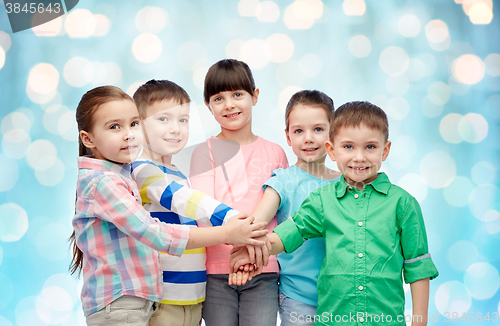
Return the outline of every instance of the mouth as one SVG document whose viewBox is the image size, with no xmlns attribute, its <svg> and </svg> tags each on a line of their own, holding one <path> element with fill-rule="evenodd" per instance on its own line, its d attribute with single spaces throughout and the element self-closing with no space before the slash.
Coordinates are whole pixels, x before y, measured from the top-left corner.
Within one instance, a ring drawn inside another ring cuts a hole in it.
<svg viewBox="0 0 500 326">
<path fill-rule="evenodd" d="M 349 166 L 349 169 L 353 170 L 354 172 L 361 173 L 366 171 L 370 169 L 370 167 L 357 167 Z"/>
<path fill-rule="evenodd" d="M 120 149 L 126 151 L 130 151 L 135 149 L 139 146 L 135 145 L 130 145 L 128 146 Z"/>
<path fill-rule="evenodd" d="M 316 147 L 312 148 L 306 148 L 301 150 L 306 153 L 310 153 L 314 152 L 319 149 L 319 147 Z"/>
<path fill-rule="evenodd" d="M 172 143 L 179 143 L 182 141 L 179 139 L 163 139 L 167 142 Z"/>
<path fill-rule="evenodd" d="M 241 112 L 235 112 L 237 113 L 233 113 L 222 116 L 226 118 L 233 119 L 237 117 L 237 116 L 241 114 Z"/>
</svg>

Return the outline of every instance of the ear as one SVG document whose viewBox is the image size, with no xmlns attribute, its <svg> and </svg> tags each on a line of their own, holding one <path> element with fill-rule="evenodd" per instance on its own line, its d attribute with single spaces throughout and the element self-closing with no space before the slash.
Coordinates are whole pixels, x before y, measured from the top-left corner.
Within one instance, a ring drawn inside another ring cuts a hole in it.
<svg viewBox="0 0 500 326">
<path fill-rule="evenodd" d="M 382 155 L 382 161 L 385 161 L 386 160 L 388 156 L 390 151 L 391 143 L 390 141 L 387 141 L 386 145 L 384 147 Z"/>
<path fill-rule="evenodd" d="M 292 146 L 291 144 L 291 140 L 289 134 L 289 130 L 286 130 L 285 128 L 285 133 L 287 141 L 288 146 Z"/>
<path fill-rule="evenodd" d="M 254 93 L 252 96 L 253 100 L 253 104 L 251 105 L 255 106 L 257 103 L 260 91 L 258 88 L 255 88 Z"/>
<path fill-rule="evenodd" d="M 212 114 L 213 116 L 213 110 L 211 108 L 209 103 L 205 101 L 204 102 L 204 103 Z"/>
<path fill-rule="evenodd" d="M 336 161 L 336 158 L 334 152 L 334 147 L 332 142 L 328 141 L 326 141 L 325 144 L 326 151 L 328 155 L 332 161 Z"/>
<path fill-rule="evenodd" d="M 93 142 L 93 138 L 91 134 L 89 132 L 82 130 L 80 132 L 80 137 L 82 141 L 82 142 L 87 148 L 91 149 L 96 147 Z"/>
</svg>

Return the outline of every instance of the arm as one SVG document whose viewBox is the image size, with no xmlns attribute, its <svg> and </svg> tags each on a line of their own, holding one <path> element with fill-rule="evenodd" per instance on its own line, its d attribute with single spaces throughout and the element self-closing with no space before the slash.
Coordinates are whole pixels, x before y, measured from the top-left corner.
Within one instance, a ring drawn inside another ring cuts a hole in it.
<svg viewBox="0 0 500 326">
<path fill-rule="evenodd" d="M 426 279 L 421 279 L 410 284 L 412 300 L 413 308 L 413 317 L 412 326 L 423 326 L 427 325 L 428 306 L 429 296 L 429 278 L 424 278 Z"/>
<path fill-rule="evenodd" d="M 258 222 L 264 221 L 269 223 L 273 219 L 277 212 L 280 205 L 281 198 L 277 192 L 272 187 L 268 186 L 265 191 L 263 196 L 256 208 L 254 210 L 252 214 L 255 218 L 257 223 Z"/>
<path fill-rule="evenodd" d="M 264 245 L 264 242 L 253 239 L 251 238 L 262 236 L 267 233 L 267 229 L 262 230 L 266 226 L 265 222 L 254 223 L 254 217 L 247 217 L 243 214 L 240 215 L 236 216 L 223 226 L 219 226 L 210 228 L 192 228 L 188 243 L 187 244 L 186 249 L 191 249 L 216 245 L 226 243 L 233 244 L 242 242 L 246 244 L 259 245 Z"/>
<path fill-rule="evenodd" d="M 177 214 L 190 218 L 207 226 L 218 225 L 222 225 L 225 218 L 234 216 L 239 213 L 222 203 L 206 195 L 200 191 L 194 190 L 185 185 L 171 180 L 170 174 L 164 172 L 158 167 L 153 164 L 143 163 L 135 167 L 132 173 L 132 177 L 139 187 L 141 198 L 144 203 L 156 203 Z"/>
</svg>

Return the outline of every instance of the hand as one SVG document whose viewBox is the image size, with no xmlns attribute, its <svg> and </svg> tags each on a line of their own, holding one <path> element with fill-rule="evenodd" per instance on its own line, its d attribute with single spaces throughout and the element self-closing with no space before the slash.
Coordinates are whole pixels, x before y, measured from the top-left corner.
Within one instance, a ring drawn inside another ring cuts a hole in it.
<svg viewBox="0 0 500 326">
<path fill-rule="evenodd" d="M 231 218 L 224 226 L 226 235 L 226 243 L 232 244 L 239 243 L 257 246 L 265 245 L 265 242 L 254 239 L 255 238 L 263 236 L 267 234 L 268 230 L 263 228 L 267 227 L 267 222 L 261 222 L 252 224 L 255 219 L 253 216 L 246 217 L 247 214 L 241 213 Z"/>
<path fill-rule="evenodd" d="M 229 274 L 228 280 L 228 284 L 230 285 L 234 284 L 235 285 L 239 285 L 246 284 L 246 282 L 251 280 L 256 274 L 255 273 L 254 265 L 252 264 L 248 264 L 244 266 L 240 266 L 240 269 L 236 272 Z"/>
<path fill-rule="evenodd" d="M 248 249 L 244 246 L 240 247 L 233 247 L 233 248 L 230 252 L 230 269 L 232 273 L 235 273 L 240 270 L 240 266 L 245 266 L 249 264 L 253 264 L 250 259 L 248 252 Z"/>
<path fill-rule="evenodd" d="M 269 259 L 269 254 L 272 248 L 271 243 L 266 235 L 255 239 L 258 240 L 263 241 L 267 244 L 263 246 L 256 246 L 246 245 L 249 255 L 251 262 L 256 264 L 257 270 L 262 271 L 263 267 L 268 265 Z"/>
</svg>

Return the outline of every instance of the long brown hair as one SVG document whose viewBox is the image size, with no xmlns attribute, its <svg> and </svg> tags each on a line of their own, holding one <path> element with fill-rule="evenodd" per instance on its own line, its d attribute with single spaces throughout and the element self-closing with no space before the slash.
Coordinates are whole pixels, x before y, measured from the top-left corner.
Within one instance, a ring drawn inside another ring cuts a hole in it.
<svg viewBox="0 0 500 326">
<path fill-rule="evenodd" d="M 76 119 L 79 133 L 82 130 L 90 132 L 92 129 L 94 122 L 93 117 L 100 106 L 106 103 L 116 100 L 129 100 L 133 102 L 133 100 L 129 95 L 119 88 L 114 86 L 101 86 L 93 89 L 84 94 L 81 99 L 76 110 Z M 70 273 L 79 275 L 81 273 L 83 266 L 83 252 L 76 246 L 76 234 L 74 230 L 68 240 L 73 253 L 71 262 L 69 268 Z M 86 147 L 84 145 L 80 137 L 79 138 L 79 156 L 91 155 L 92 151 Z"/>
</svg>

